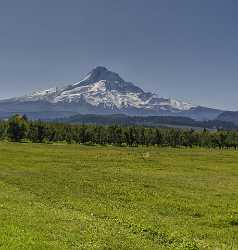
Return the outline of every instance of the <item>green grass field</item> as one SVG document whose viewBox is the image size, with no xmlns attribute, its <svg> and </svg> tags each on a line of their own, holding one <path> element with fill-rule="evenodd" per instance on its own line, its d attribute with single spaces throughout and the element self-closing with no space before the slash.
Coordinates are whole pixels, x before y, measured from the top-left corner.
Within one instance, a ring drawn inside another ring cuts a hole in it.
<svg viewBox="0 0 238 250">
<path fill-rule="evenodd" d="M 178 249 L 238 249 L 238 152 L 200 149 L 141 148 L 124 148 L 108 146 L 51 145 L 0 143 L 0 249 Z"/>
</svg>

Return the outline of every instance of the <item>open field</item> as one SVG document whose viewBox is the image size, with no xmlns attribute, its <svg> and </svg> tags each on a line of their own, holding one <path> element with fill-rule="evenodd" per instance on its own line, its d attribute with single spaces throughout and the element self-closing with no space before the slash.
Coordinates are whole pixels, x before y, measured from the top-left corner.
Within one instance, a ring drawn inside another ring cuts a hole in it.
<svg viewBox="0 0 238 250">
<path fill-rule="evenodd" d="M 53 145 L 0 143 L 0 249 L 238 249 L 238 151 L 227 150 L 187 149 L 155 148 L 157 147 L 123 148 L 107 146 Z"/>
</svg>

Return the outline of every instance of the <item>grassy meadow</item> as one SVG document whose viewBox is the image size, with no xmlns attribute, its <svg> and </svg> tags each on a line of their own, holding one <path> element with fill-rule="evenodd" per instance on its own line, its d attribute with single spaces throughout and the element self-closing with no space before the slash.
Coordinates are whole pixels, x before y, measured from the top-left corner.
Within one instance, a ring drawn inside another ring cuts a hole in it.
<svg viewBox="0 0 238 250">
<path fill-rule="evenodd" d="M 149 147 L 132 148 L 107 146 L 90 146 L 55 144 L 50 145 L 34 144 L 0 143 L 0 249 L 136 249 L 238 249 L 238 151 L 226 150 L 222 151 L 205 149 L 180 149 Z"/>
</svg>

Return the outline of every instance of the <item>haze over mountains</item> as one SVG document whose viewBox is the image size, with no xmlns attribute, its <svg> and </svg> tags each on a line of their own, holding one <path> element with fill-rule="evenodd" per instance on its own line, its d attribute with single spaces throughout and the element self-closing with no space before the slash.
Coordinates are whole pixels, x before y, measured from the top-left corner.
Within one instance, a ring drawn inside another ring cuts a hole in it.
<svg viewBox="0 0 238 250">
<path fill-rule="evenodd" d="M 116 73 L 108 70 L 107 68 L 99 66 L 94 69 L 84 77 L 81 81 L 62 87 L 54 87 L 46 90 L 38 91 L 28 95 L 23 96 L 0 101 L 0 116 L 3 117 L 13 113 L 30 113 L 34 114 L 34 118 L 39 118 L 46 117 L 53 119 L 68 116 L 79 113 L 82 114 L 121 114 L 141 116 L 180 116 L 192 118 L 199 121 L 216 119 L 223 111 L 221 110 L 198 106 L 179 100 L 165 98 L 153 93 L 145 91 L 133 83 L 126 81 Z"/>
</svg>

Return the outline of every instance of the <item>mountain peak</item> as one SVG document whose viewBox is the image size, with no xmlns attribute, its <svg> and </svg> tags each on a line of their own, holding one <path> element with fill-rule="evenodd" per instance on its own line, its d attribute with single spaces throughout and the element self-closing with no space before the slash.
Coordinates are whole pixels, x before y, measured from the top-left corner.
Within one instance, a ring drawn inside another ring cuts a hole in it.
<svg viewBox="0 0 238 250">
<path fill-rule="evenodd" d="M 102 66 L 98 66 L 96 67 L 91 71 L 94 72 L 92 71 L 97 72 L 108 72 L 109 71 L 106 67 Z"/>
<path fill-rule="evenodd" d="M 116 73 L 107 69 L 105 66 L 98 66 L 89 72 L 81 81 L 59 88 L 52 88 L 47 90 L 39 91 L 33 93 L 19 98 L 14 98 L 14 103 L 19 102 L 23 103 L 27 102 L 36 102 L 47 103 L 50 105 L 54 105 L 56 109 L 70 109 L 70 111 L 85 112 L 100 112 L 117 112 L 136 115 L 134 114 L 171 114 L 189 110 L 194 106 L 188 103 L 159 97 L 159 96 L 149 92 L 145 92 L 144 90 L 130 82 L 127 82 Z"/>
<path fill-rule="evenodd" d="M 119 82 L 124 82 L 124 81 L 118 74 L 107 69 L 106 67 L 102 66 L 98 66 L 92 70 L 86 77 L 86 78 L 82 80 L 83 83 L 86 79 L 86 82 L 97 82 L 103 80 L 110 82 L 116 82 L 121 83 Z"/>
</svg>

